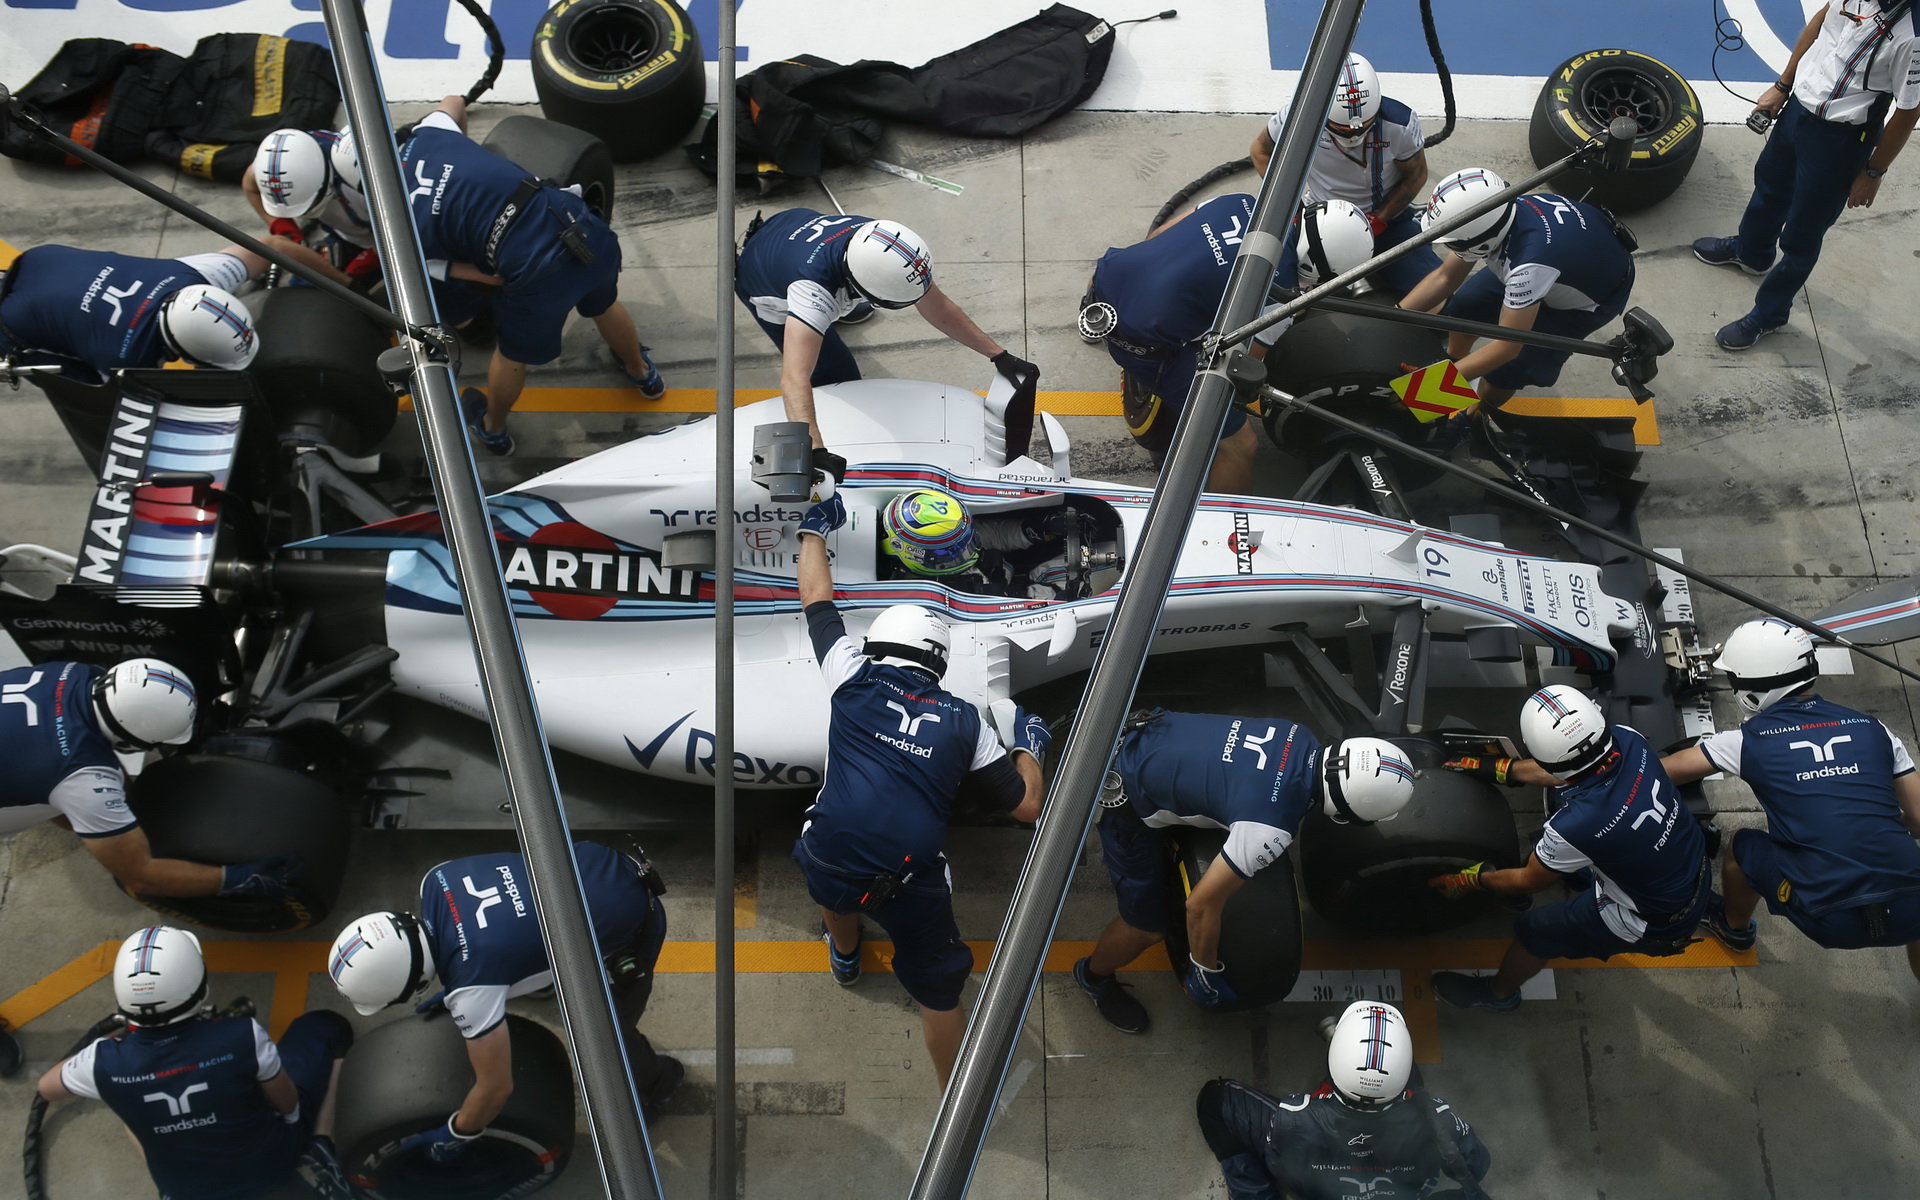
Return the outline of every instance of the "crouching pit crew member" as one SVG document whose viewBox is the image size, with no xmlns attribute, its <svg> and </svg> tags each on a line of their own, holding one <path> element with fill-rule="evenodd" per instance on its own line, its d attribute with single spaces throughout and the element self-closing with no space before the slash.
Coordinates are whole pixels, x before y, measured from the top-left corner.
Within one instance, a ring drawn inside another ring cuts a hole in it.
<svg viewBox="0 0 1920 1200">
<path fill-rule="evenodd" d="M 1483 863 L 1430 881 L 1452 899 L 1480 889 L 1515 896 L 1539 892 L 1568 876 L 1592 876 L 1592 888 L 1565 901 L 1528 910 L 1516 920 L 1515 935 L 1495 976 L 1488 978 L 1441 971 L 1433 976 L 1434 994 L 1456 1007 L 1485 1007 L 1509 1013 L 1520 1005 L 1519 987 L 1554 959 L 1607 958 L 1619 952 L 1671 957 L 1685 949 L 1713 897 L 1704 834 L 1644 737 L 1626 726 L 1608 726 L 1598 704 L 1571 686 L 1551 684 L 1526 700 L 1521 713 L 1521 738 L 1533 757 L 1516 760 L 1461 759 L 1445 765 L 1511 786 L 1529 785 L 1559 788 L 1558 803 L 1525 867 L 1493 871 Z"/>
<path fill-rule="evenodd" d="M 209 1015 L 207 973 L 197 937 L 180 929 L 156 925 L 126 938 L 114 960 L 113 985 L 117 1007 L 129 1025 L 124 1033 L 99 1039 L 48 1070 L 38 1083 L 39 1094 L 51 1103 L 78 1096 L 101 1100 L 125 1123 L 144 1155 L 147 1170 L 164 1200 L 246 1200 L 273 1194 L 297 1176 L 326 1200 L 351 1200 L 352 1193 L 335 1157 L 332 1143 L 333 1097 L 341 1060 L 354 1039 L 349 1022 L 336 1013 L 316 1009 L 294 1019 L 277 1045 L 256 1020 Z"/>
<path fill-rule="evenodd" d="M 822 914 L 831 974 L 844 987 L 860 977 L 861 913 L 869 914 L 894 940 L 893 974 L 921 1009 L 923 1032 L 941 1090 L 945 1090 L 967 1020 L 959 997 L 974 963 L 971 949 L 961 940 L 952 908 L 951 880 L 943 849 L 949 819 L 962 796 L 1029 822 L 1039 818 L 1044 789 L 1039 761 L 1052 735 L 1039 717 L 1019 712 L 1014 752 L 1004 751 L 979 709 L 941 689 L 951 641 L 946 624 L 921 607 L 896 604 L 875 618 L 863 644 L 847 634 L 835 604 L 826 541 L 847 519 L 839 496 L 812 506 L 800 528 L 799 590 L 816 655 L 830 694 L 827 772 L 792 853 Z"/>
<path fill-rule="evenodd" d="M 1715 732 L 1693 747 L 1666 757 L 1663 765 L 1675 781 L 1686 784 L 1720 770 L 1740 778 L 1750 786 L 1767 817 L 1767 829 L 1741 829 L 1733 835 L 1721 869 L 1723 905 L 1710 906 L 1702 926 L 1731 950 L 1751 949 L 1758 935 L 1752 916 L 1763 896 L 1771 912 L 1786 917 L 1818 946 L 1843 949 L 1904 945 L 1910 969 L 1920 979 L 1920 807 L 1920 778 L 1903 742 L 1878 720 L 1814 694 L 1818 668 L 1808 632 L 1774 619 L 1749 621 L 1733 631 L 1714 666 L 1729 674 L 1737 700 L 1752 716 L 1738 729 Z"/>
<path fill-rule="evenodd" d="M 1469 1125 L 1446 1103 L 1426 1092 L 1419 1082 L 1410 1037 L 1401 1013 L 1390 1004 L 1357 1000 L 1338 1019 L 1326 1018 L 1321 1027 L 1328 1037 L 1327 1080 L 1312 1091 L 1277 1098 L 1234 1080 L 1216 1079 L 1203 1086 L 1196 1101 L 1197 1119 L 1211 1152 L 1218 1158 L 1230 1200 L 1354 1200 L 1407 1200 L 1441 1193 L 1485 1199 L 1477 1183 L 1490 1170 L 1490 1153 Z"/>
<path fill-rule="evenodd" d="M 1257 873 L 1280 859 L 1316 803 L 1334 821 L 1368 824 L 1392 819 L 1413 795 L 1413 765 L 1387 740 L 1369 737 L 1348 738 L 1329 750 L 1305 727 L 1285 720 L 1168 712 L 1156 709 L 1134 714 L 1126 723 L 1103 791 L 1098 829 L 1102 850 L 1119 902 L 1119 913 L 1102 932 L 1091 955 L 1076 962 L 1073 976 L 1107 1022 L 1125 1033 L 1146 1033 L 1151 1021 L 1145 1008 L 1114 975 L 1166 935 L 1170 881 L 1167 830 L 1176 825 L 1227 830 L 1226 843 L 1189 894 L 1184 912 L 1191 960 L 1181 968 L 1184 990 L 1202 1008 L 1213 1009 L 1236 998 L 1218 953 L 1222 913 L 1229 898 Z"/>
<path fill-rule="evenodd" d="M 502 852 L 447 861 L 430 869 L 421 882 L 421 914 L 377 912 L 354 921 L 333 941 L 327 970 L 336 988 L 365 1016 L 414 999 L 437 977 L 443 990 L 440 998 L 464 1039 L 475 1080 L 460 1107 L 435 1129 L 414 1136 L 402 1147 L 425 1148 L 436 1163 L 458 1157 L 502 1111 L 514 1089 L 511 1038 L 505 1022 L 508 1000 L 552 987 L 553 975 L 522 854 Z M 665 890 L 649 863 L 594 842 L 575 842 L 574 849 L 599 951 L 610 978 L 621 1036 L 649 1125 L 686 1075 L 679 1060 L 658 1054 L 636 1027 L 650 1000 L 655 965 L 665 939 L 666 916 L 658 895 Z"/>
<path fill-rule="evenodd" d="M 154 658 L 136 658 L 107 669 L 78 662 L 51 662 L 0 672 L 0 740 L 9 768 L 0 778 L 0 834 L 14 833 L 48 819 L 72 829 L 92 856 L 131 892 L 164 897 L 242 896 L 269 897 L 289 894 L 300 863 L 282 855 L 226 867 L 152 856 L 147 837 L 126 804 L 126 776 L 119 757 L 192 740 L 198 704 L 192 682 L 175 667 Z"/>
</svg>

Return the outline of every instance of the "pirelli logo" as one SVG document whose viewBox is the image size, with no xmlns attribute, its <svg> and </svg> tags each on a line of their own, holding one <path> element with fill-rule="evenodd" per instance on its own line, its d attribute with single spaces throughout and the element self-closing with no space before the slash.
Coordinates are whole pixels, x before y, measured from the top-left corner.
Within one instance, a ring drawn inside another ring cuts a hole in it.
<svg viewBox="0 0 1920 1200">
<path fill-rule="evenodd" d="M 1671 129 L 1651 144 L 1652 154 L 1657 157 L 1666 153 L 1673 145 L 1699 128 L 1699 122 L 1691 112 L 1683 115 L 1682 119 Z"/>
</svg>

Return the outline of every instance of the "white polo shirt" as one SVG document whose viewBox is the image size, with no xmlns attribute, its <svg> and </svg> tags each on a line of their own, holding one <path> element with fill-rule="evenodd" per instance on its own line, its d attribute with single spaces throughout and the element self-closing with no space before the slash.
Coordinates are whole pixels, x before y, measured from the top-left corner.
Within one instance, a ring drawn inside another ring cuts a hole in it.
<svg viewBox="0 0 1920 1200">
<path fill-rule="evenodd" d="M 1838 124 L 1865 124 L 1880 95 L 1891 95 L 1896 109 L 1920 108 L 1920 40 L 1912 7 L 1890 23 L 1876 13 L 1858 21 L 1845 16 L 1841 0 L 1833 0 L 1814 43 L 1800 61 L 1793 86 L 1793 96 L 1810 114 Z"/>
<path fill-rule="evenodd" d="M 1374 213 L 1382 199 L 1397 185 L 1405 173 L 1402 163 L 1424 150 L 1425 141 L 1419 117 L 1406 105 L 1389 97 L 1383 99 L 1379 117 L 1360 147 L 1350 152 L 1337 143 L 1322 124 L 1316 137 L 1303 200 L 1345 199 L 1365 212 Z M 1284 107 L 1268 120 L 1267 133 L 1277 144 L 1288 112 Z"/>
</svg>

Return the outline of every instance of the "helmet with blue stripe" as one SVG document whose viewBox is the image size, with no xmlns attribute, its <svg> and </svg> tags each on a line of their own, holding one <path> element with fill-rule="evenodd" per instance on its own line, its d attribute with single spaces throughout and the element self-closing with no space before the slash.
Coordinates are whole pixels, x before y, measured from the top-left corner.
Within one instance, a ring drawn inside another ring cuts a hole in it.
<svg viewBox="0 0 1920 1200">
<path fill-rule="evenodd" d="M 1366 825 L 1392 820 L 1412 798 L 1416 772 L 1410 760 L 1392 742 L 1376 737 L 1350 737 L 1326 751 L 1321 774 L 1322 812 L 1336 823 Z"/>
<path fill-rule="evenodd" d="M 1333 1025 L 1329 1038 L 1328 1055 L 1329 1079 L 1344 1102 L 1367 1107 L 1382 1106 L 1399 1098 L 1408 1086 L 1413 1064 L 1411 1037 L 1401 1013 L 1394 1006 L 1381 1002 L 1356 1000 Z"/>
<path fill-rule="evenodd" d="M 252 175 L 258 190 L 262 206 L 270 217 L 296 219 L 311 215 L 327 201 L 334 191 L 336 180 L 330 161 L 331 151 L 309 131 L 289 128 L 274 131 L 263 139 L 252 163 Z"/>
<path fill-rule="evenodd" d="M 1357 53 L 1349 53 L 1336 78 L 1326 122 L 1327 134 L 1348 151 L 1357 150 L 1371 131 L 1381 110 L 1383 95 L 1378 75 L 1369 60 Z"/>
<path fill-rule="evenodd" d="M 1433 189 L 1422 222 L 1425 229 L 1462 214 L 1508 186 L 1497 173 L 1487 168 L 1475 167 L 1457 171 L 1445 177 Z M 1437 239 L 1435 244 L 1445 248 L 1464 261 L 1478 262 L 1493 254 L 1505 239 L 1513 225 L 1516 209 L 1510 199 L 1475 216 Z"/>
<path fill-rule="evenodd" d="M 225 290 L 205 284 L 193 284 L 180 289 L 167 298 L 159 310 L 158 321 L 162 341 L 171 354 L 200 366 L 231 370 L 245 369 L 253 360 L 259 347 L 251 311 L 237 298 Z"/>
<path fill-rule="evenodd" d="M 411 913 L 385 911 L 368 914 L 351 923 L 334 940 L 328 956 L 328 976 L 336 988 L 363 1017 L 373 1015 L 388 1007 L 415 998 L 437 974 L 426 930 L 420 920 Z"/>
<path fill-rule="evenodd" d="M 930 252 L 925 242 L 910 229 L 895 222 L 884 220 L 869 220 L 855 228 L 849 240 L 845 261 L 852 288 L 877 307 L 891 309 L 907 308 L 918 302 L 930 289 L 932 268 Z"/>
<path fill-rule="evenodd" d="M 971 517 L 961 500 L 939 488 L 918 488 L 895 497 L 883 510 L 882 524 L 886 548 L 914 573 L 938 577 L 957 573 L 973 567 L 980 556 L 975 546 Z"/>
<path fill-rule="evenodd" d="M 1538 690 L 1524 703 L 1520 723 L 1523 744 L 1543 770 L 1568 784 L 1601 768 L 1613 753 L 1616 744 L 1609 723 L 1598 704 L 1574 687 L 1557 683 Z"/>
<path fill-rule="evenodd" d="M 175 666 L 155 658 L 134 658 L 115 665 L 95 680 L 91 695 L 96 721 L 117 750 L 126 753 L 148 750 L 160 745 L 186 743 L 193 735 L 197 713 L 197 693 L 191 680 Z"/>
<path fill-rule="evenodd" d="M 113 983 L 117 1008 L 133 1026 L 157 1027 L 175 1024 L 198 1014 L 207 997 L 208 981 L 201 945 L 194 933 L 168 926 L 153 926 L 138 931 L 123 942 L 115 958 Z"/>
</svg>

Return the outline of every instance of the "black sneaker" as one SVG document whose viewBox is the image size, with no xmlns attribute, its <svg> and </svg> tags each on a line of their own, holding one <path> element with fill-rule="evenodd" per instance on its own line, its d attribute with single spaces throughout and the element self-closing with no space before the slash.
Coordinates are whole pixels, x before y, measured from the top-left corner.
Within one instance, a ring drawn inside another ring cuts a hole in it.
<svg viewBox="0 0 1920 1200">
<path fill-rule="evenodd" d="M 1150 1017 L 1144 1006 L 1130 994 L 1130 985 L 1122 984 L 1112 975 L 1097 979 L 1087 968 L 1091 958 L 1082 958 L 1073 965 L 1073 976 L 1080 989 L 1093 999 L 1099 1015 L 1117 1030 L 1130 1034 L 1144 1034 L 1150 1027 Z"/>
<path fill-rule="evenodd" d="M 1728 923 L 1722 899 L 1716 896 L 1710 903 L 1702 917 L 1699 927 L 1729 950 L 1743 952 L 1753 950 L 1757 941 L 1757 926 L 1751 919 L 1744 927 L 1734 927 Z"/>
<path fill-rule="evenodd" d="M 323 1135 L 312 1138 L 296 1165 L 295 1174 L 314 1194 L 326 1200 L 354 1200 L 353 1190 L 338 1160 L 332 1138 Z"/>
<path fill-rule="evenodd" d="M 644 399 L 654 401 L 665 397 L 666 387 L 663 378 L 651 358 L 650 347 L 643 345 L 639 348 L 642 364 L 645 369 L 643 374 L 637 375 L 627 370 L 623 362 L 615 355 L 615 364 L 636 388 Z"/>
<path fill-rule="evenodd" d="M 823 925 L 821 935 L 828 949 L 830 972 L 836 983 L 844 987 L 853 985 L 860 978 L 862 970 L 861 955 L 861 947 L 858 942 L 850 955 L 842 955 L 832 937 Z"/>
<path fill-rule="evenodd" d="M 857 302 L 847 314 L 838 318 L 835 323 L 839 324 L 852 325 L 865 322 L 874 315 L 875 308 L 872 303 L 863 299 Z"/>
<path fill-rule="evenodd" d="M 1490 978 L 1450 972 L 1437 972 L 1431 977 L 1434 994 L 1450 1005 L 1462 1009 L 1484 1007 L 1500 1013 L 1512 1013 L 1522 1004 L 1522 996 L 1517 992 L 1503 999 L 1493 996 Z"/>
<path fill-rule="evenodd" d="M 642 1114 L 649 1127 L 661 1117 L 661 1111 L 675 1093 L 686 1077 L 686 1069 L 681 1060 L 662 1054 L 658 1059 L 658 1069 L 653 1081 L 643 1096 Z"/>
</svg>

